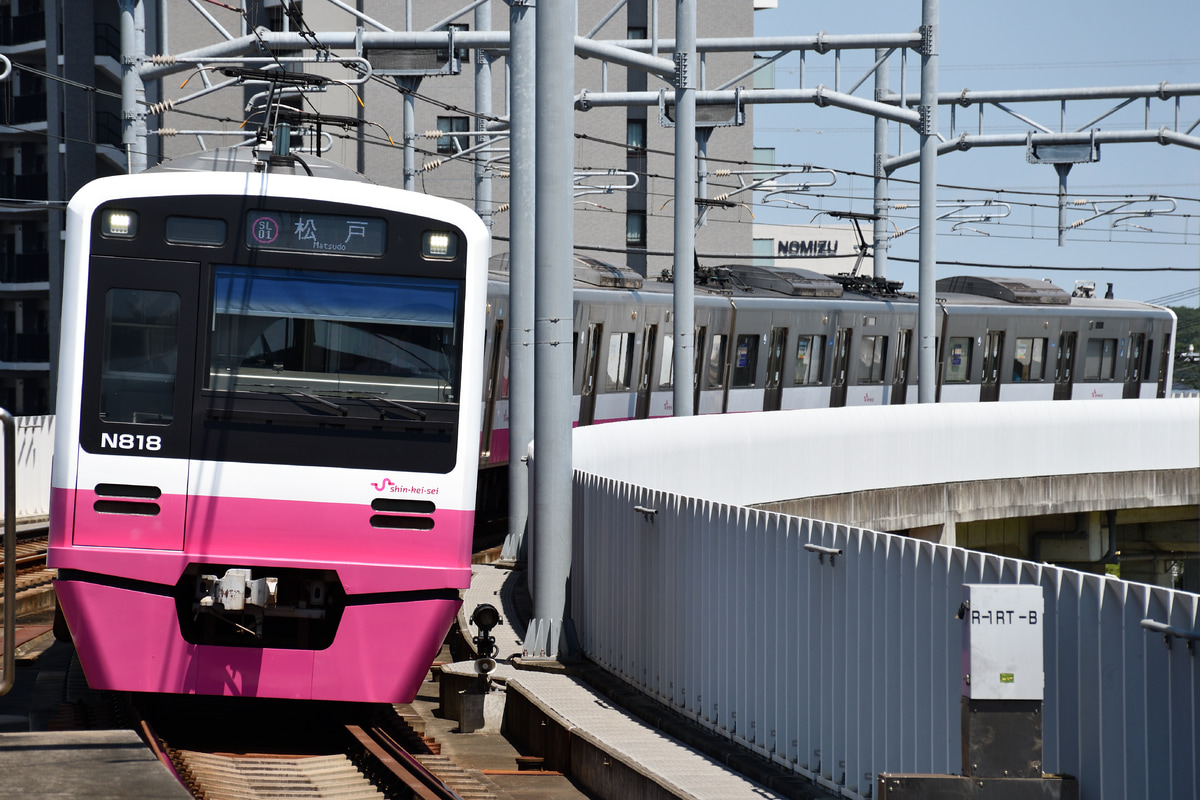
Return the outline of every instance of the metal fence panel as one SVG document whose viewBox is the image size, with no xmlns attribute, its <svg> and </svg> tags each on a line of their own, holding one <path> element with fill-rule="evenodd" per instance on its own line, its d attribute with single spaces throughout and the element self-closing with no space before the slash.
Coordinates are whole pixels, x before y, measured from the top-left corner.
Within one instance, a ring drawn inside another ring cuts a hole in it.
<svg viewBox="0 0 1200 800">
<path fill-rule="evenodd" d="M 918 540 L 653 491 L 577 472 L 573 607 L 584 651 L 597 663 L 700 724 L 849 797 L 870 797 L 878 772 L 960 772 L 961 623 L 955 617 L 963 583 L 1039 583 L 1045 595 L 1044 770 L 1077 776 L 1085 798 L 1198 798 L 1200 656 L 1184 642 L 1139 627 L 1145 617 L 1187 630 L 1197 629 L 1198 596 L 923 542 Z M 805 550 L 806 543 L 844 551 L 835 558 Z"/>
</svg>

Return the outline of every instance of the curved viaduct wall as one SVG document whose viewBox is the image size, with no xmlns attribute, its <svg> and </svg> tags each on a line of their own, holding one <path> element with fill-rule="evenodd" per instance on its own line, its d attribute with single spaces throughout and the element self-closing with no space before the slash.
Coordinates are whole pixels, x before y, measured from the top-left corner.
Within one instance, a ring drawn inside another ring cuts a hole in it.
<svg viewBox="0 0 1200 800">
<path fill-rule="evenodd" d="M 784 499 L 956 481 L 987 481 L 1041 475 L 1200 471 L 1200 403 L 1191 400 L 1092 404 L 1005 404 L 844 409 L 623 423 L 576 430 L 571 614 L 589 658 L 700 724 L 851 798 L 871 797 L 880 772 L 959 774 L 961 767 L 960 731 L 961 623 L 954 619 L 963 583 L 1019 583 L 1041 585 L 1045 601 L 1044 771 L 1078 775 L 1082 797 L 1200 798 L 1200 652 L 1141 627 L 1147 618 L 1190 632 L 1200 627 L 1199 595 L 747 507 Z M 808 550 L 806 544 L 842 551 L 835 559 Z"/>
</svg>

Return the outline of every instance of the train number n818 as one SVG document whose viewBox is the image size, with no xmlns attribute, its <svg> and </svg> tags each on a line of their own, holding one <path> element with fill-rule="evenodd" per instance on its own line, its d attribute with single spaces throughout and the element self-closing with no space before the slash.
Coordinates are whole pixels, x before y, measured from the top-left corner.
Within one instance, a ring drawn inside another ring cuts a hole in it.
<svg viewBox="0 0 1200 800">
<path fill-rule="evenodd" d="M 101 449 L 133 450 L 142 451 L 159 451 L 162 447 L 162 440 L 160 436 L 148 436 L 140 434 L 119 434 L 103 433 L 101 437 Z"/>
</svg>

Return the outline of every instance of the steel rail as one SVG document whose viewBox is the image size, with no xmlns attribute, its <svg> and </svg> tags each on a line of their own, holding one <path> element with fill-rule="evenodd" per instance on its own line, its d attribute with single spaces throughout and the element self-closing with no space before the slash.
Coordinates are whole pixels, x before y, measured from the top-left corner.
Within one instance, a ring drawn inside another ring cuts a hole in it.
<svg viewBox="0 0 1200 800">
<path fill-rule="evenodd" d="M 430 772 L 386 733 L 378 728 L 364 729 L 358 725 L 348 724 L 345 729 L 355 740 L 412 791 L 414 797 L 424 800 L 463 800 L 460 796 Z"/>
</svg>

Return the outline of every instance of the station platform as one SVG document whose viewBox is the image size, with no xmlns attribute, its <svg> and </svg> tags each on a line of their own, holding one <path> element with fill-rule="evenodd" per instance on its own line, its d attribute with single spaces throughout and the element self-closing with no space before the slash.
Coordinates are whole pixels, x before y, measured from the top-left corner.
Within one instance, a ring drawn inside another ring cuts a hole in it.
<svg viewBox="0 0 1200 800">
<path fill-rule="evenodd" d="M 503 730 L 523 748 L 543 756 L 545 769 L 568 771 L 577 784 L 604 797 L 671 797 L 704 800 L 795 798 L 816 800 L 834 797 L 818 786 L 760 758 L 670 712 L 599 669 L 584 663 L 538 661 L 522 657 L 523 639 L 530 614 L 522 571 L 494 565 L 473 565 L 471 589 L 466 592 L 459 624 L 467 642 L 477 631 L 467 623 L 477 605 L 490 602 L 501 614 L 501 623 L 491 632 L 497 643 L 497 669 L 489 676 L 494 685 L 486 700 L 484 730 Z M 475 662 L 468 660 L 442 666 L 442 711 L 448 717 L 460 712 L 455 695 L 479 690 Z"/>
</svg>

